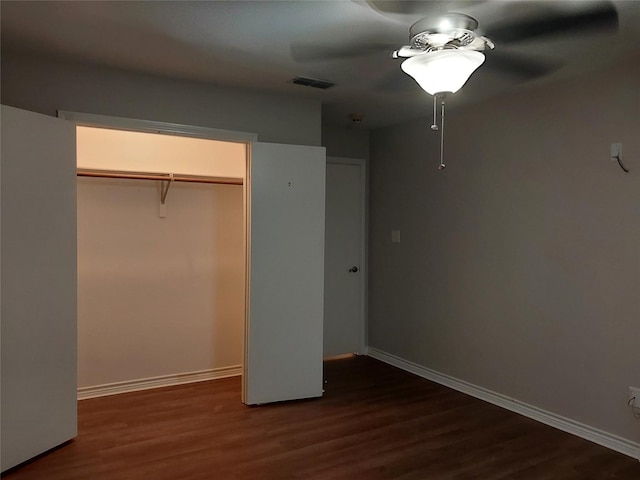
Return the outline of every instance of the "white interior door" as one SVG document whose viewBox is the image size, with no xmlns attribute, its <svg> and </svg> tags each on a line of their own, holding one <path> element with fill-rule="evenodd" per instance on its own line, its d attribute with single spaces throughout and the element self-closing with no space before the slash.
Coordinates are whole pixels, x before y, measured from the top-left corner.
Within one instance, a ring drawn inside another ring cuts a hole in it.
<svg viewBox="0 0 640 480">
<path fill-rule="evenodd" d="M 324 358 L 351 353 L 361 353 L 364 333 L 363 317 L 364 265 L 364 251 L 363 172 L 364 164 L 347 164 L 327 163 L 326 192 L 325 278 L 324 329 Z"/>
<path fill-rule="evenodd" d="M 257 404 L 322 396 L 322 373 L 325 197 L 325 148 L 317 147 L 253 143 L 251 151 L 249 189 L 250 240 L 249 257 L 249 293 L 245 357 L 244 403 Z"/>
<path fill-rule="evenodd" d="M 76 368 L 76 199 L 75 126 L 69 122 L 40 114 L 2 106 L 1 189 L 1 411 L 2 416 L 0 461 L 2 472 L 74 437 L 77 431 Z"/>
</svg>

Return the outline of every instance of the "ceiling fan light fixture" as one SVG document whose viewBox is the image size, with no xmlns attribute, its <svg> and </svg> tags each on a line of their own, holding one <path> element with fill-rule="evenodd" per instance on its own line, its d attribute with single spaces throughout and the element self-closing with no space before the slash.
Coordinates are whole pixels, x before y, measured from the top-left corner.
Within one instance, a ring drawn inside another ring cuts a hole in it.
<svg viewBox="0 0 640 480">
<path fill-rule="evenodd" d="M 444 93 L 455 93 L 464 85 L 471 75 L 486 59 L 483 53 L 473 50 L 449 49 L 431 51 L 408 58 L 401 65 L 402 70 L 410 76 L 428 93 L 432 95 Z"/>
</svg>

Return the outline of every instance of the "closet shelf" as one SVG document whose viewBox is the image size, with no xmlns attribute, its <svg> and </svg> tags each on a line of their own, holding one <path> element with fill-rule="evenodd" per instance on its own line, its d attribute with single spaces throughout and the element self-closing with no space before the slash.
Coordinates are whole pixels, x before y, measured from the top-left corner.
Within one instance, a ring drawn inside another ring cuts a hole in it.
<svg viewBox="0 0 640 480">
<path fill-rule="evenodd" d="M 133 172 L 105 170 L 83 169 L 77 169 L 77 176 L 111 178 L 134 179 L 144 180 L 165 181 L 174 181 L 198 183 L 222 184 L 243 185 L 243 179 L 231 177 L 217 177 L 194 175 L 171 174 L 157 173 Z"/>
</svg>

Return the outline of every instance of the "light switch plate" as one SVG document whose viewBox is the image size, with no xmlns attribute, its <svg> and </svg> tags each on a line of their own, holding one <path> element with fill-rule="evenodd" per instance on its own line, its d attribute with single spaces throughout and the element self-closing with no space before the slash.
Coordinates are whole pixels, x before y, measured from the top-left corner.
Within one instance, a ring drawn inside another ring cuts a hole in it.
<svg viewBox="0 0 640 480">
<path fill-rule="evenodd" d="M 400 231 L 398 230 L 393 230 L 391 233 L 391 239 L 392 243 L 400 243 Z"/>
</svg>

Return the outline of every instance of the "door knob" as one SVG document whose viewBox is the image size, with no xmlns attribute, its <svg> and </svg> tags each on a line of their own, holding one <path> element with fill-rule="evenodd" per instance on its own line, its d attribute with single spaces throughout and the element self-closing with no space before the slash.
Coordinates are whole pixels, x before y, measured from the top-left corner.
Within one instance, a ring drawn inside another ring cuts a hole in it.
<svg viewBox="0 0 640 480">
<path fill-rule="evenodd" d="M 357 266 L 355 266 L 351 267 L 348 271 L 351 273 L 355 273 L 359 271 L 357 270 L 359 270 Z"/>
</svg>

